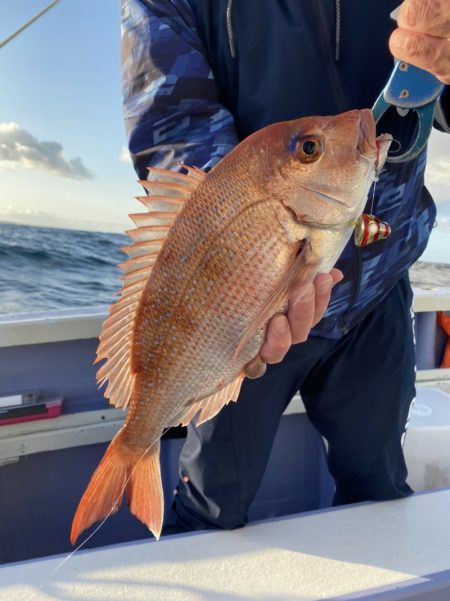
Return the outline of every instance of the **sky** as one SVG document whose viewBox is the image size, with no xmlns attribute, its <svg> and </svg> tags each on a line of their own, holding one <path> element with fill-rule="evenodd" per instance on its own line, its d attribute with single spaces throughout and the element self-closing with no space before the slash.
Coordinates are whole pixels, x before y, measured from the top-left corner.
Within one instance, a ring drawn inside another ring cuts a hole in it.
<svg viewBox="0 0 450 601">
<path fill-rule="evenodd" d="M 120 232 L 131 227 L 127 214 L 139 209 L 133 197 L 141 193 L 127 150 L 121 104 L 119 47 L 120 41 L 120 0 L 62 0 L 55 7 L 0 51 L 0 71 L 2 83 L 0 87 L 0 219 L 29 224 Z M 421 259 L 450 263 L 450 136 L 435 132 L 431 139 L 427 183 L 438 205 L 438 220 L 427 250 Z M 0 40 L 5 38 L 47 5 L 50 0 L 1 0 Z"/>
<path fill-rule="evenodd" d="M 0 216 L 34 224 L 118 231 L 131 227 L 127 214 L 136 211 L 138 204 L 132 197 L 142 192 L 128 157 L 121 104 L 119 44 L 120 40 L 120 2 L 116 0 L 62 0 L 56 6 L 0 51 L 0 73 L 3 84 L 0 88 L 0 142 L 7 146 L 0 155 Z M 6 37 L 48 4 L 50 0 L 1 0 L 0 39 Z"/>
</svg>

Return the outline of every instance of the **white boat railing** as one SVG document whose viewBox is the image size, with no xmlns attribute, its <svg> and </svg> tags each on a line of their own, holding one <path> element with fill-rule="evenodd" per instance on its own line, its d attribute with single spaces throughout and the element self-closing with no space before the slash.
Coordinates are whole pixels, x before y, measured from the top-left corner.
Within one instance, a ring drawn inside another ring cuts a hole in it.
<svg viewBox="0 0 450 601">
<path fill-rule="evenodd" d="M 0 465 L 16 461 L 22 456 L 42 452 L 106 442 L 110 441 L 122 425 L 126 412 L 120 409 L 106 408 L 102 410 L 85 411 L 61 416 L 54 419 L 8 425 L 0 427 Z M 97 338 L 107 314 L 107 307 L 101 306 L 31 314 L 9 315 L 0 317 L 0 347 L 4 348 L 65 341 Z M 434 290 L 415 290 L 413 308 L 416 313 L 450 310 L 450 288 Z M 450 369 L 428 369 L 417 371 L 417 385 L 440 389 L 450 393 Z M 304 409 L 300 396 L 296 395 L 286 410 L 285 414 L 302 413 Z"/>
<path fill-rule="evenodd" d="M 107 315 L 108 308 L 103 306 L 90 307 L 30 313 L 11 314 L 0 316 L 0 348 L 32 344 L 95 338 L 100 334 L 101 326 Z M 414 289 L 414 295 L 413 308 L 416 313 L 427 312 L 434 312 L 438 310 L 450 311 L 450 287 L 430 290 Z"/>
</svg>

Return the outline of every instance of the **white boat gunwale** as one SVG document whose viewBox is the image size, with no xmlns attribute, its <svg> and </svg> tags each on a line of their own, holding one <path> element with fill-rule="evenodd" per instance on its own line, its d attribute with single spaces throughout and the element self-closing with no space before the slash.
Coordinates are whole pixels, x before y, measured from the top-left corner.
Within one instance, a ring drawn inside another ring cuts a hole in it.
<svg viewBox="0 0 450 601">
<path fill-rule="evenodd" d="M 92 410 L 73 413 L 50 419 L 0 426 L 0 466 L 18 461 L 20 457 L 32 454 L 100 443 L 109 442 L 121 427 L 127 414 L 122 409 L 107 408 L 99 410 Z M 107 315 L 107 307 L 101 306 L 52 311 L 38 313 L 0 316 L 0 348 L 6 349 L 10 347 L 97 338 L 100 332 L 102 323 Z M 416 313 L 450 310 L 450 288 L 432 290 L 415 289 L 414 294 L 413 308 Z M 417 385 L 440 389 L 450 394 L 450 369 L 428 369 L 417 371 Z M 285 415 L 303 413 L 304 408 L 298 393 L 286 409 Z"/>
<path fill-rule="evenodd" d="M 9 314 L 0 316 L 0 348 L 43 343 L 94 338 L 100 334 L 102 324 L 107 316 L 107 306 L 95 306 L 78 308 L 31 313 Z M 439 310 L 450 311 L 450 287 L 430 290 L 414 289 L 413 311 L 417 313 L 426 312 L 433 312 Z"/>
</svg>

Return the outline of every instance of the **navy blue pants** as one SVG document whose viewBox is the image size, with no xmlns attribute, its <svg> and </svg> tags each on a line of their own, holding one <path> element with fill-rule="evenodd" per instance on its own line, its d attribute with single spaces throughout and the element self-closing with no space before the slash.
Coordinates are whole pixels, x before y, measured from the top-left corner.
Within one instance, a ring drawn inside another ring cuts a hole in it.
<svg viewBox="0 0 450 601">
<path fill-rule="evenodd" d="M 411 403 L 415 395 L 415 364 L 413 330 L 410 309 L 412 297 L 409 281 L 405 278 L 397 284 L 381 303 L 357 326 L 341 339 L 333 340 L 311 337 L 307 342 L 292 346 L 282 363 L 269 366 L 265 375 L 257 380 L 244 380 L 238 403 L 230 403 L 212 420 L 197 428 L 190 426 L 180 460 L 180 480 L 173 504 L 173 512 L 179 529 L 235 528 L 245 524 L 248 509 L 259 487 L 282 413 L 295 393 L 299 390 L 311 422 L 328 443 L 328 467 L 335 480 L 335 505 L 370 500 L 383 500 L 403 497 L 413 493 L 406 483 L 407 474 L 402 448 L 402 440 Z"/>
</svg>

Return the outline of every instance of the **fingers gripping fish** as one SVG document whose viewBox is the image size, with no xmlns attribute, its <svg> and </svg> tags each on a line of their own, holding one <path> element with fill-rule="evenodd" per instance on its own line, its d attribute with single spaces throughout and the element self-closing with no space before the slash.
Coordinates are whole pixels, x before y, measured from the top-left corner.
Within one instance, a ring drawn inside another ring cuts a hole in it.
<svg viewBox="0 0 450 601">
<path fill-rule="evenodd" d="M 270 317 L 285 310 L 290 289 L 297 280 L 312 280 L 318 271 L 330 271 L 351 235 L 356 218 L 362 213 L 371 183 L 386 157 L 391 136 L 376 136 L 371 110 L 356 110 L 333 117 L 309 117 L 268 126 L 245 139 L 208 174 L 196 168 L 187 167 L 188 175 L 150 168 L 151 180 L 142 182 L 149 196 L 138 197 L 149 212 L 130 215 L 137 228 L 127 232 L 133 242 L 124 249 L 129 259 L 121 265 L 124 281 L 119 300 L 112 306 L 101 333 L 97 361 L 107 359 L 98 372 L 98 384 L 108 383 L 105 395 L 115 407 L 129 407 L 126 422 L 111 443 L 89 483 L 76 512 L 71 533 L 72 544 L 84 529 L 118 509 L 124 490 L 131 511 L 159 538 L 163 517 L 163 496 L 159 460 L 159 440 L 164 430 L 197 417 L 197 425 L 215 416 L 226 403 L 237 399 L 244 375 L 256 376 L 262 373 L 257 359 Z"/>
</svg>

